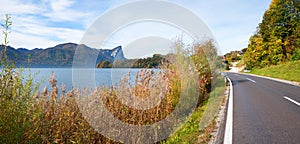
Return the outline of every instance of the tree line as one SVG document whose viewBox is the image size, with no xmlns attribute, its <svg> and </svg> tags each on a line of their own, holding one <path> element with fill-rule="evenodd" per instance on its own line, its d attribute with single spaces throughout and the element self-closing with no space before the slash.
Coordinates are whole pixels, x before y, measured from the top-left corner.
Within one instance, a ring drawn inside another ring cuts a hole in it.
<svg viewBox="0 0 300 144">
<path fill-rule="evenodd" d="M 167 57 L 173 54 L 171 54 L 165 55 L 155 54 L 151 57 L 135 59 L 120 60 L 116 60 L 112 62 L 105 60 L 100 62 L 95 66 L 98 68 L 134 68 L 157 68 L 165 62 L 166 62 L 166 57 Z"/>
</svg>

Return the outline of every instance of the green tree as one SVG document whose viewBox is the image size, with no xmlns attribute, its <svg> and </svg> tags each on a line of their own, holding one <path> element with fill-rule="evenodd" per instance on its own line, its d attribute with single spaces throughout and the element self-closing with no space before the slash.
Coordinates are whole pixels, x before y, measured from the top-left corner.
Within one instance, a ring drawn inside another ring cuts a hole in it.
<svg viewBox="0 0 300 144">
<path fill-rule="evenodd" d="M 259 67 L 264 67 L 270 65 L 276 65 L 282 62 L 289 61 L 296 57 L 297 53 L 293 51 L 298 51 L 299 47 L 300 39 L 300 31 L 299 27 L 300 15 L 300 0 L 272 0 L 268 10 L 264 13 L 262 22 L 259 24 L 258 29 L 254 36 L 250 37 L 249 43 L 244 59 L 248 68 Z"/>
</svg>

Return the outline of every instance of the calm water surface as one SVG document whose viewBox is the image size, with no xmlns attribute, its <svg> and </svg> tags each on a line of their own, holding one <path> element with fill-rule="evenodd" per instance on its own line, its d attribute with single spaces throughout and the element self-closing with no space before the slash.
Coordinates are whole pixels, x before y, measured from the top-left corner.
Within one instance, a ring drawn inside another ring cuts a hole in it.
<svg viewBox="0 0 300 144">
<path fill-rule="evenodd" d="M 51 86 L 49 82 L 50 77 L 53 71 L 55 74 L 55 78 L 60 89 L 62 84 L 66 85 L 67 90 L 70 90 L 74 86 L 73 81 L 73 73 L 72 68 L 31 68 L 29 69 L 24 69 L 23 75 L 25 76 L 31 73 L 34 77 L 34 81 L 36 82 L 40 82 L 41 83 L 40 90 L 47 86 L 48 90 L 51 90 Z M 135 77 L 135 73 L 141 69 L 90 69 L 94 71 L 95 75 L 95 86 L 99 86 L 103 85 L 108 86 L 119 83 L 122 78 L 130 72 L 131 74 L 131 79 L 132 81 Z M 82 77 L 80 76 L 84 77 L 85 74 L 84 72 L 76 76 Z M 84 79 L 82 79 L 82 83 L 86 83 Z"/>
</svg>

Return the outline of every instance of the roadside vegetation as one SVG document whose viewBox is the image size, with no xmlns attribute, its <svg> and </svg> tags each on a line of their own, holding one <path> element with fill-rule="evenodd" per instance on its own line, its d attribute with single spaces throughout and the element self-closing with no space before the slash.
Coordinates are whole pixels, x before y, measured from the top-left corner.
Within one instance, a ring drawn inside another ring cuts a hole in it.
<svg viewBox="0 0 300 144">
<path fill-rule="evenodd" d="M 268 9 L 264 13 L 262 22 L 258 24 L 257 30 L 254 35 L 249 38 L 249 43 L 247 48 L 244 48 L 240 51 L 232 51 L 224 56 L 224 62 L 226 66 L 226 70 L 229 70 L 229 66 L 237 67 L 241 70 L 246 70 L 251 73 L 261 75 L 282 79 L 294 81 L 299 81 L 299 71 L 300 49 L 300 2 L 297 0 L 272 0 Z"/>
<path fill-rule="evenodd" d="M 85 118 L 87 116 L 95 118 L 102 118 L 96 114 L 100 110 L 88 107 L 91 105 L 97 106 L 101 101 L 108 111 L 123 122 L 136 125 L 141 125 L 152 124 L 166 118 L 176 107 L 180 98 L 182 91 L 192 99 L 198 99 L 196 109 L 192 115 L 184 126 L 175 126 L 180 129 L 167 140 L 162 141 L 162 143 L 182 142 L 194 140 L 202 142 L 207 142 L 210 137 L 207 129 L 199 129 L 199 125 L 210 128 L 210 124 L 216 114 L 212 113 L 209 117 L 209 121 L 199 124 L 204 111 L 210 103 L 217 104 L 221 101 L 219 96 L 223 94 L 225 84 L 218 83 L 221 79 L 216 72 L 220 67 L 217 56 L 216 49 L 212 41 L 208 41 L 201 44 L 197 43 L 189 47 L 183 44 L 181 40 L 174 42 L 175 55 L 167 61 L 171 62 L 161 66 L 162 71 L 156 73 L 151 70 L 143 69 L 139 72 L 134 74 L 130 73 L 122 79 L 118 85 L 113 85 L 109 87 L 100 86 L 92 90 L 86 89 L 72 89 L 67 92 L 64 85 L 58 87 L 54 72 L 50 77 L 51 91 L 46 87 L 40 93 L 38 83 L 34 83 L 32 75 L 24 76 L 20 75 L 22 69 L 16 69 L 14 62 L 8 62 L 6 58 L 6 48 L 9 44 L 8 39 L 8 35 L 12 24 L 8 15 L 6 15 L 6 20 L 3 25 L 4 29 L 4 48 L 1 54 L 0 93 L 0 143 L 118 143 L 107 138 L 96 131 Z M 137 97 L 144 99 L 153 96 L 164 95 L 157 106 L 146 110 L 142 110 L 134 109 L 126 105 L 117 98 L 118 94 L 125 95 L 125 97 Z M 130 80 L 130 75 L 135 75 L 134 84 Z M 204 139 L 198 140 L 201 133 L 205 134 Z M 214 105 L 214 112 L 218 110 L 218 105 Z M 78 103 L 78 99 L 82 98 L 82 103 Z M 196 89 L 190 89 L 191 84 L 194 88 Z M 80 108 L 80 104 L 86 106 Z M 88 98 L 85 94 L 89 93 Z M 182 61 L 185 59 L 189 62 Z M 106 66 L 110 64 L 102 64 Z"/>
<path fill-rule="evenodd" d="M 293 81 L 300 82 L 300 61 L 290 61 L 292 62 L 288 62 L 275 66 L 266 67 L 261 69 L 255 69 L 251 70 L 251 73 L 254 74 L 266 76 L 274 78 L 282 79 L 287 80 Z"/>
<path fill-rule="evenodd" d="M 279 65 L 291 61 L 295 61 L 300 60 L 300 4 L 299 0 L 272 0 L 268 10 L 264 13 L 262 22 L 257 26 L 257 31 L 254 35 L 250 37 L 248 47 L 246 52 L 244 55 L 244 61 L 248 70 L 267 67 L 274 65 Z"/>
<path fill-rule="evenodd" d="M 246 52 L 247 48 L 245 48 L 240 51 L 232 51 L 228 53 L 226 53 L 223 57 L 223 62 L 225 65 L 225 70 L 230 70 L 229 66 L 230 67 L 243 67 L 245 64 L 243 58 L 243 54 Z"/>
<path fill-rule="evenodd" d="M 202 107 L 198 107 L 195 111 L 189 118 L 187 122 L 177 131 L 173 134 L 166 141 L 162 142 L 166 144 L 181 143 L 209 143 L 213 137 L 212 132 L 216 130 L 217 129 L 216 124 L 216 117 L 217 119 L 216 113 L 218 112 L 220 105 L 224 104 L 225 96 L 224 97 L 225 87 L 226 89 L 223 76 L 218 76 L 217 80 L 217 84 L 214 89 L 210 94 L 210 95 L 209 99 L 205 100 Z"/>
<path fill-rule="evenodd" d="M 248 47 L 243 55 L 241 60 L 237 66 L 243 66 L 244 64 L 246 70 L 250 70 L 251 73 L 254 74 L 266 76 L 276 78 L 299 82 L 300 64 L 300 13 L 300 2 L 297 0 L 272 0 L 268 10 L 265 11 L 262 22 L 257 26 L 257 31 L 254 35 L 250 37 Z"/>
</svg>

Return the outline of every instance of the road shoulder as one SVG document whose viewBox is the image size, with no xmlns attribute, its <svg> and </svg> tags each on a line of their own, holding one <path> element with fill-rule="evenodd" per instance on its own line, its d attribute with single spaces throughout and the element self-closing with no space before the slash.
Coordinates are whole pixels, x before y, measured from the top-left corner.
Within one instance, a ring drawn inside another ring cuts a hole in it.
<svg viewBox="0 0 300 144">
<path fill-rule="evenodd" d="M 300 87 L 300 82 L 297 82 L 285 80 L 281 79 L 275 78 L 264 76 L 254 74 L 246 73 L 237 73 L 240 74 L 254 76 L 258 77 L 272 80 L 280 82 L 285 83 L 296 86 Z"/>
</svg>

